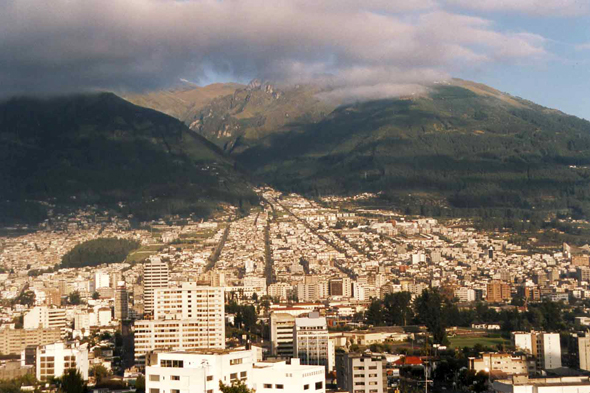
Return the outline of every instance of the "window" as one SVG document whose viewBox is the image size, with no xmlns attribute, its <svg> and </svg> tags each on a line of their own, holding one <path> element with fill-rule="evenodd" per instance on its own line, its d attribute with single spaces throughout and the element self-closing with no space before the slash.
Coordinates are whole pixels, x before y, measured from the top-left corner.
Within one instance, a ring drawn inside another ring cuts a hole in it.
<svg viewBox="0 0 590 393">
<path fill-rule="evenodd" d="M 208 375 L 207 377 L 207 381 L 212 381 L 213 380 L 213 376 L 212 375 Z"/>
<path fill-rule="evenodd" d="M 272 389 L 272 384 L 265 384 L 263 385 L 265 389 Z"/>
<path fill-rule="evenodd" d="M 230 380 L 238 379 L 237 378 L 237 373 L 231 373 L 230 376 Z"/>
<path fill-rule="evenodd" d="M 170 393 L 180 393 L 180 390 L 176 389 L 172 389 L 171 388 Z"/>
<path fill-rule="evenodd" d="M 316 382 L 315 385 L 315 389 L 318 390 L 319 390 L 323 388 L 323 382 Z"/>
<path fill-rule="evenodd" d="M 242 378 L 245 378 L 247 376 L 247 372 L 246 371 L 242 371 L 240 374 L 241 379 Z"/>
<path fill-rule="evenodd" d="M 150 388 L 150 393 L 160 393 L 160 390 L 157 388 Z"/>
<path fill-rule="evenodd" d="M 304 390 L 309 390 L 309 384 L 305 384 L 304 386 Z"/>
<path fill-rule="evenodd" d="M 171 378 L 171 380 L 175 381 L 179 381 L 180 380 L 180 376 L 178 376 L 172 375 Z"/>
<path fill-rule="evenodd" d="M 284 385 L 282 384 L 276 384 L 275 387 L 277 389 L 284 389 Z"/>
<path fill-rule="evenodd" d="M 160 381 L 160 376 L 158 375 L 150 375 L 149 378 L 150 381 Z"/>
</svg>

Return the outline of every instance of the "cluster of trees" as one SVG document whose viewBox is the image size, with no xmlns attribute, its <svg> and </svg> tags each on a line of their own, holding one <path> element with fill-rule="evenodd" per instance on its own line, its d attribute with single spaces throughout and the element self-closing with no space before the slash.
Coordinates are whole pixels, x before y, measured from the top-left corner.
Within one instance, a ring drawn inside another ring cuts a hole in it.
<svg viewBox="0 0 590 393">
<path fill-rule="evenodd" d="M 435 343 L 446 343 L 446 328 L 451 326 L 470 327 L 472 323 L 500 323 L 503 332 L 508 333 L 512 331 L 521 330 L 529 331 L 533 329 L 537 330 L 558 331 L 563 330 L 574 325 L 575 315 L 582 315 L 582 309 L 568 309 L 561 303 L 546 301 L 538 303 L 529 303 L 527 312 L 520 312 L 515 309 L 498 312 L 484 303 L 477 303 L 470 309 L 459 309 L 453 299 L 443 295 L 438 289 L 427 289 L 412 302 L 410 292 L 400 292 L 386 295 L 383 300 L 374 299 L 364 315 L 366 324 L 377 326 L 381 326 L 421 324 L 425 325 L 432 336 Z M 515 303 L 520 302 L 516 298 Z"/>
<path fill-rule="evenodd" d="M 119 263 L 124 261 L 130 252 L 140 247 L 140 243 L 132 240 L 112 238 L 100 238 L 87 241 L 76 246 L 62 257 L 61 267 L 66 268 L 91 266 L 95 266 L 106 263 Z"/>
</svg>

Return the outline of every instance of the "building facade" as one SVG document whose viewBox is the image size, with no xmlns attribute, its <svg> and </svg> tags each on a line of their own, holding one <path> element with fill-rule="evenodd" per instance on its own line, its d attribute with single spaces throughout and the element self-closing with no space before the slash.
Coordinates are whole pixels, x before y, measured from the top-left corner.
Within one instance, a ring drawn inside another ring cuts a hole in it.
<svg viewBox="0 0 590 393">
<path fill-rule="evenodd" d="M 144 312 L 149 313 L 153 312 L 154 306 L 154 290 L 157 288 L 167 288 L 169 284 L 169 271 L 168 264 L 157 258 L 152 258 L 144 264 L 143 269 L 144 291 Z"/>
<path fill-rule="evenodd" d="M 192 352 L 154 352 L 147 355 L 146 362 L 146 393 L 219 393 L 219 382 L 229 385 L 235 382 L 242 382 L 258 393 L 325 393 L 325 388 L 324 368 L 320 366 L 303 366 L 294 358 L 288 366 L 285 361 L 273 363 L 256 363 L 256 350 L 238 350 L 234 351 L 224 350 L 201 350 Z"/>
<path fill-rule="evenodd" d="M 386 361 L 384 357 L 376 355 L 352 353 L 344 353 L 337 356 L 336 364 L 338 388 L 353 393 L 382 393 L 387 392 L 387 376 L 385 371 Z"/>
<path fill-rule="evenodd" d="M 36 354 L 36 378 L 40 381 L 45 381 L 53 377 L 60 377 L 69 369 L 76 369 L 81 373 L 83 380 L 88 380 L 89 364 L 87 347 L 74 344 L 68 344 L 61 342 L 37 347 Z"/>
</svg>

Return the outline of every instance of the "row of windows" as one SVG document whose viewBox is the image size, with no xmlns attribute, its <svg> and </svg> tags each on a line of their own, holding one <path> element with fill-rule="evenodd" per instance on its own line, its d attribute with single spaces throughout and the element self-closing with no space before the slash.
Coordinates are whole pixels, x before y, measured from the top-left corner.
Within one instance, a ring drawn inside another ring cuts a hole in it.
<svg viewBox="0 0 590 393">
<path fill-rule="evenodd" d="M 163 367 L 169 367 L 182 368 L 184 367 L 184 363 L 183 360 L 176 360 L 162 359 L 160 362 L 160 366 Z"/>
</svg>

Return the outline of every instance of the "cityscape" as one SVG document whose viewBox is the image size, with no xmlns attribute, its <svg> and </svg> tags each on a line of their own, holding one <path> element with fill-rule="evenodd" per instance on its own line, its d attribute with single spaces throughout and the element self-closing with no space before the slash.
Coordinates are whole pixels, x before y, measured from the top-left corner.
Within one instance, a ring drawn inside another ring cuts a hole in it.
<svg viewBox="0 0 590 393">
<path fill-rule="evenodd" d="M 375 195 L 361 194 L 351 198 L 326 197 L 314 200 L 264 187 L 255 189 L 263 203 L 243 216 L 230 205 L 213 219 L 196 221 L 172 217 L 132 227 L 130 221 L 94 207 L 52 215 L 36 231 L 3 237 L 0 258 L 2 311 L 0 333 L 0 352 L 6 360 L 0 368 L 0 380 L 34 375 L 42 384 L 74 368 L 93 389 L 142 390 L 153 392 L 220 392 L 220 385 L 242 384 L 258 392 L 346 391 L 350 393 L 427 390 L 513 391 L 540 386 L 590 386 L 590 337 L 585 332 L 590 323 L 590 248 L 564 244 L 558 249 L 535 252 L 530 247 L 513 244 L 509 233 L 476 230 L 465 218 L 440 220 L 367 207 L 361 204 Z M 108 239 L 135 244 L 120 262 L 61 266 L 83 245 Z M 43 385 L 30 385 L 30 389 L 43 389 Z"/>
</svg>

